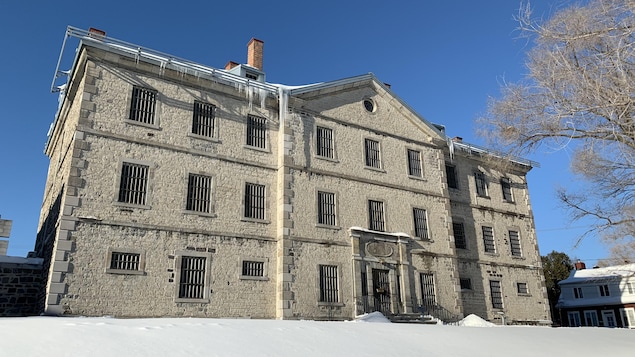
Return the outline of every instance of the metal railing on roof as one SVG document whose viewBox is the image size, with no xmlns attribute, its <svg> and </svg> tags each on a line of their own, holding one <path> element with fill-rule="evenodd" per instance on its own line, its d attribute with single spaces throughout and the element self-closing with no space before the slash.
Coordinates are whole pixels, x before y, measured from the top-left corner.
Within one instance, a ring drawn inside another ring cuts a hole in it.
<svg viewBox="0 0 635 357">
<path fill-rule="evenodd" d="M 148 48 L 105 36 L 103 31 L 93 29 L 87 30 L 83 30 L 68 25 L 62 46 L 51 87 L 51 92 L 57 92 L 63 89 L 63 85 L 57 85 L 58 78 L 69 75 L 75 65 L 74 62 L 70 71 L 62 71 L 60 68 L 65 51 L 67 41 L 69 37 L 79 38 L 80 40 L 102 49 L 122 54 L 134 58 L 138 61 L 143 60 L 156 63 L 162 71 L 167 68 L 176 70 L 181 73 L 188 74 L 198 77 L 205 77 L 214 80 L 226 81 L 235 85 L 245 86 L 268 92 L 276 96 L 279 91 L 279 86 L 269 83 L 256 81 L 233 74 L 223 70 L 210 67 L 182 58 Z"/>
<path fill-rule="evenodd" d="M 512 161 L 512 162 L 524 165 L 538 168 L 540 165 L 538 162 L 523 158 L 519 157 L 511 156 L 504 153 L 481 147 L 471 144 L 460 142 L 450 140 L 451 144 L 454 146 L 454 150 L 458 150 L 462 152 L 466 153 L 470 155 L 492 155 L 492 156 Z"/>
</svg>

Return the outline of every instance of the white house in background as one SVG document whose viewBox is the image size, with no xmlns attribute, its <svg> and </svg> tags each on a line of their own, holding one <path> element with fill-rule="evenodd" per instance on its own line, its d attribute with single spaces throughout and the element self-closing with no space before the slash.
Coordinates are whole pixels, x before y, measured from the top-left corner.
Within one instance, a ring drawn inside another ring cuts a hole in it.
<svg viewBox="0 0 635 357">
<path fill-rule="evenodd" d="M 563 323 L 570 327 L 583 326 L 592 326 L 615 327 L 635 328 L 635 264 L 629 264 L 602 268 L 586 269 L 584 263 L 578 262 L 568 278 L 559 282 L 561 293 L 557 306 L 560 310 Z"/>
</svg>

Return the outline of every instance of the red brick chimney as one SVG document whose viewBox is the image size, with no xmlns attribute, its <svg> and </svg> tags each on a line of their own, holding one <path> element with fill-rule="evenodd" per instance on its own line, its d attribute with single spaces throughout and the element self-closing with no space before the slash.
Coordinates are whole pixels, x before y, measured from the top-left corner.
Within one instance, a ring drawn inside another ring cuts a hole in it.
<svg viewBox="0 0 635 357">
<path fill-rule="evenodd" d="M 225 66 L 225 70 L 230 70 L 235 67 L 239 65 L 239 64 L 233 61 L 228 61 L 226 65 Z"/>
<path fill-rule="evenodd" d="M 582 270 L 586 269 L 586 267 L 585 263 L 578 260 L 574 265 L 575 269 L 578 270 Z"/>
<path fill-rule="evenodd" d="M 262 71 L 263 69 L 263 56 L 264 42 L 256 38 L 252 38 L 248 44 L 248 57 L 247 64 L 258 69 Z"/>
</svg>

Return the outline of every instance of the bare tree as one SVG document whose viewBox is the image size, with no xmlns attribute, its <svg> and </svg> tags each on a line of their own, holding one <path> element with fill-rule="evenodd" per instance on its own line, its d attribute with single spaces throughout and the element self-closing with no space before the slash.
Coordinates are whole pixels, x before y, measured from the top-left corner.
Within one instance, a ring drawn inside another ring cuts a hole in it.
<svg viewBox="0 0 635 357">
<path fill-rule="evenodd" d="M 631 238 L 635 235 L 635 103 L 635 0 L 590 0 L 582 4 L 575 5 L 557 12 L 546 22 L 534 21 L 529 3 L 522 5 L 518 17 L 521 33 L 533 41 L 534 47 L 529 51 L 527 65 L 528 73 L 521 82 L 503 85 L 501 98 L 490 100 L 488 112 L 480 121 L 486 138 L 494 138 L 493 145 L 514 155 L 525 155 L 538 150 L 550 151 L 566 148 L 574 152 L 571 168 L 574 173 L 581 176 L 589 186 L 578 192 L 563 190 L 558 192 L 559 199 L 571 210 L 574 218 L 593 218 L 597 224 L 591 230 L 609 236 L 618 232 Z"/>
</svg>

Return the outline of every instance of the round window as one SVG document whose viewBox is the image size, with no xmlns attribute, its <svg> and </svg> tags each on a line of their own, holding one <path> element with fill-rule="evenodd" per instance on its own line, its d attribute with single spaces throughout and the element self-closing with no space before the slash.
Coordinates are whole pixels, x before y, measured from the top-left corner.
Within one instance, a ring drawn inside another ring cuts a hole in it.
<svg viewBox="0 0 635 357">
<path fill-rule="evenodd" d="M 370 99 L 365 99 L 363 102 L 364 107 L 367 111 L 372 113 L 373 112 L 375 111 L 375 103 Z"/>
</svg>

